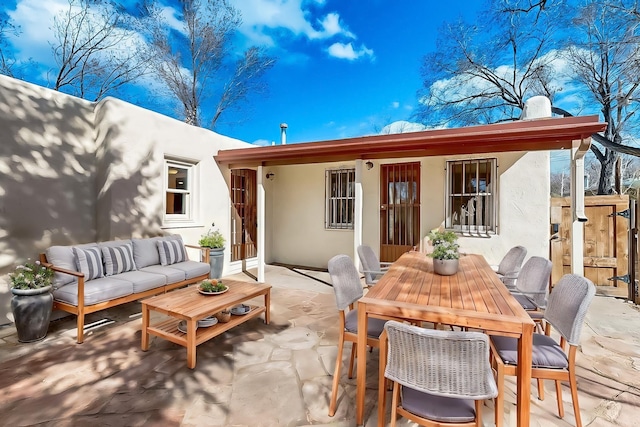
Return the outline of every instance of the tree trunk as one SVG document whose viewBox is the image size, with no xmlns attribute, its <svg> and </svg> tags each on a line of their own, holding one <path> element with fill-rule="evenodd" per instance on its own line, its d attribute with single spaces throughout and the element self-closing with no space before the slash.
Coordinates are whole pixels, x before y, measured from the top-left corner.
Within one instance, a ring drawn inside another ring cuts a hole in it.
<svg viewBox="0 0 640 427">
<path fill-rule="evenodd" d="M 601 162 L 600 177 L 598 187 L 598 195 L 607 195 L 614 194 L 615 174 L 614 174 L 616 162 L 619 155 L 614 151 L 607 149 L 606 148 L 604 161 Z"/>
</svg>

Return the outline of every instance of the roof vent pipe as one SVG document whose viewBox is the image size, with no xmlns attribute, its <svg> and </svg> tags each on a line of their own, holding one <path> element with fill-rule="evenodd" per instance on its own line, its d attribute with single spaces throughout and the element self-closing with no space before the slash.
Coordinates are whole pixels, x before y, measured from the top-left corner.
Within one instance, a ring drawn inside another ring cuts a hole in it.
<svg viewBox="0 0 640 427">
<path fill-rule="evenodd" d="M 281 131 L 281 145 L 286 145 L 286 130 L 288 127 L 289 126 L 285 123 L 281 123 L 280 125 Z"/>
</svg>

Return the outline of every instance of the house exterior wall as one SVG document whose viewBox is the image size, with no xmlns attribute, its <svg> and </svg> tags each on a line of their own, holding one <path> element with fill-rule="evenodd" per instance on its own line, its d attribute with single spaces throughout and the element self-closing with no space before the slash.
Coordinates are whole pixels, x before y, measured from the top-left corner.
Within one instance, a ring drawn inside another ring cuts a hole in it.
<svg viewBox="0 0 640 427">
<path fill-rule="evenodd" d="M 498 202 L 498 233 L 489 237 L 459 237 L 462 252 L 482 253 L 490 264 L 497 264 L 511 247 L 521 244 L 528 249 L 528 257 L 535 255 L 548 257 L 549 226 L 549 153 L 545 151 L 522 153 L 499 153 L 476 156 L 436 157 L 378 160 L 370 171 L 364 168 L 362 175 L 363 201 L 363 243 L 370 244 L 378 253 L 380 244 L 379 206 L 380 200 L 380 164 L 407 162 L 421 162 L 421 236 L 426 236 L 431 229 L 439 227 L 445 219 L 445 168 L 447 160 L 458 160 L 466 158 L 497 158 L 499 179 Z M 267 262 L 278 262 L 325 268 L 330 257 L 342 253 L 355 258 L 353 230 L 324 230 L 324 219 L 324 170 L 344 166 L 355 167 L 355 162 L 288 166 L 270 168 L 276 175 L 275 179 L 265 185 L 267 207 Z"/>
<path fill-rule="evenodd" d="M 18 264 L 28 259 L 34 260 L 50 245 L 67 245 L 123 238 L 152 236 L 170 233 L 180 234 L 186 243 L 196 244 L 200 236 L 210 228 L 212 221 L 228 238 L 230 215 L 228 176 L 222 174 L 213 157 L 219 149 L 252 146 L 109 97 L 96 104 L 35 85 L 0 75 L 0 209 L 0 324 L 8 323 L 10 294 L 7 275 Z M 164 178 L 164 156 L 196 162 L 197 184 L 195 222 L 182 227 L 167 227 L 163 222 Z M 229 254 L 226 250 L 225 273 L 229 266 Z M 189 250 L 192 258 L 198 257 L 197 251 Z"/>
</svg>

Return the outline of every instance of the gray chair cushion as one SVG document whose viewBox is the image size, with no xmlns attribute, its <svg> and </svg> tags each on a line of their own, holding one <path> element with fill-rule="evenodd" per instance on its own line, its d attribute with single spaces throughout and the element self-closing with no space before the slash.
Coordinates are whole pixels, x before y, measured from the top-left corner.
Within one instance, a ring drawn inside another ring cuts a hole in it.
<svg viewBox="0 0 640 427">
<path fill-rule="evenodd" d="M 536 368 L 564 369 L 568 368 L 568 360 L 566 354 L 553 338 L 542 334 L 533 334 L 533 343 L 532 366 Z M 512 337 L 492 336 L 491 339 L 500 357 L 505 364 L 513 365 L 517 365 L 517 339 Z"/>
<path fill-rule="evenodd" d="M 512 295 L 520 304 L 525 310 L 529 310 L 530 311 L 538 309 L 538 307 L 528 296 L 521 294 L 512 294 Z"/>
<path fill-rule="evenodd" d="M 133 292 L 137 293 L 164 286 L 167 280 L 166 275 L 141 271 L 129 271 L 117 275 L 117 279 L 125 280 L 131 282 L 133 285 Z"/>
<path fill-rule="evenodd" d="M 156 242 L 162 239 L 162 237 L 152 237 L 154 238 L 132 239 L 134 261 L 138 269 L 153 265 L 160 265 L 160 260 Z"/>
<path fill-rule="evenodd" d="M 76 260 L 72 246 L 52 246 L 47 248 L 45 252 L 48 262 L 58 267 L 73 271 L 79 271 L 76 264 Z M 54 276 L 54 287 L 59 287 L 74 282 L 76 277 L 65 274 L 56 272 Z M 87 248 L 96 247 L 95 242 L 90 244 L 77 245 L 74 247 L 85 249 Z"/>
<path fill-rule="evenodd" d="M 85 293 L 84 301 L 85 305 L 93 305 L 102 302 L 129 295 L 133 293 L 133 285 L 131 282 L 111 277 L 104 277 L 86 282 L 84 287 Z M 53 291 L 54 298 L 59 301 L 65 302 L 75 306 L 78 305 L 77 281 L 63 286 Z"/>
<path fill-rule="evenodd" d="M 451 423 L 463 423 L 475 421 L 475 404 L 473 400 L 450 398 L 448 397 L 436 396 L 413 389 L 409 387 L 402 386 L 402 407 L 408 411 L 421 417 L 437 421 Z"/>
<path fill-rule="evenodd" d="M 170 268 L 176 269 L 184 271 L 186 279 L 191 279 L 203 275 L 210 273 L 210 264 L 194 261 L 185 261 L 180 263 L 171 264 Z"/>
<path fill-rule="evenodd" d="M 166 284 L 171 284 L 183 281 L 186 277 L 185 272 L 182 270 L 171 267 L 158 265 L 151 265 L 146 267 L 139 269 L 139 271 L 147 272 L 157 274 L 163 274 L 166 278 Z"/>
<path fill-rule="evenodd" d="M 385 320 L 372 317 L 368 317 L 368 336 L 378 338 L 381 334 L 384 328 Z M 357 308 L 346 313 L 345 320 L 345 329 L 349 332 L 353 333 L 357 333 Z"/>
</svg>

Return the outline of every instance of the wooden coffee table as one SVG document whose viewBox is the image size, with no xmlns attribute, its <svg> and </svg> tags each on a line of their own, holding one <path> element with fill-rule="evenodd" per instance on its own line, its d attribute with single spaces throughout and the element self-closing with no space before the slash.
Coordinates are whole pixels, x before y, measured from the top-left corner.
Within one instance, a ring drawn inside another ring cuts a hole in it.
<svg viewBox="0 0 640 427">
<path fill-rule="evenodd" d="M 142 328 L 141 349 L 146 352 L 149 348 L 149 336 L 154 335 L 186 347 L 187 351 L 187 366 L 192 369 L 196 366 L 196 346 L 238 325 L 265 313 L 265 323 L 270 324 L 270 294 L 271 286 L 261 283 L 224 280 L 224 284 L 230 288 L 227 292 L 217 295 L 203 295 L 198 290 L 198 284 L 142 300 Z M 250 305 L 251 311 L 243 315 L 232 315 L 230 321 L 225 323 L 219 322 L 211 327 L 197 328 L 197 321 L 261 295 L 264 295 L 264 306 Z M 150 311 L 155 311 L 170 316 L 155 324 L 150 325 Z M 186 334 L 178 330 L 178 325 L 182 320 L 186 321 Z"/>
</svg>

